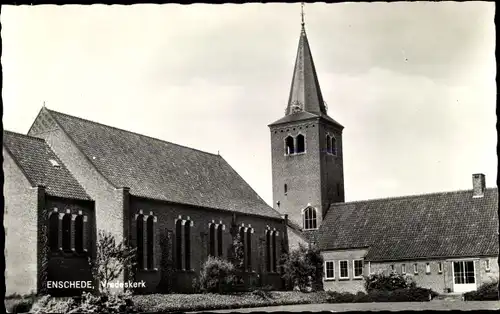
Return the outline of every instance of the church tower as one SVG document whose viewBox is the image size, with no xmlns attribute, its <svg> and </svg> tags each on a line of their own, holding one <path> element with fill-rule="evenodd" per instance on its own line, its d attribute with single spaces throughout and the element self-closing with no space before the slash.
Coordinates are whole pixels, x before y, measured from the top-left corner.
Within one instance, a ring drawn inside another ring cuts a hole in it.
<svg viewBox="0 0 500 314">
<path fill-rule="evenodd" d="M 274 208 L 284 214 L 288 214 L 289 219 L 305 230 L 313 230 L 319 227 L 324 216 L 330 205 L 337 202 L 344 202 L 344 190 L 342 136 L 343 126 L 327 115 L 327 105 L 323 99 L 304 25 L 304 19 L 302 14 L 302 23 L 296 59 L 288 102 L 284 117 L 269 125 L 271 133 L 272 165 L 273 194 Z"/>
</svg>

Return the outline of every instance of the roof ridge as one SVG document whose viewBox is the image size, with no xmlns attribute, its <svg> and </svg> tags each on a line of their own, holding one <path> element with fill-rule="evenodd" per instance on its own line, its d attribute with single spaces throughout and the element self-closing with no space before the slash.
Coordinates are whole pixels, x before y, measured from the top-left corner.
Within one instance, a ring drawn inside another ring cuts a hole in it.
<svg viewBox="0 0 500 314">
<path fill-rule="evenodd" d="M 471 192 L 474 190 L 472 189 L 460 189 L 462 190 L 446 191 L 428 193 L 424 193 L 409 195 L 399 196 L 387 197 L 368 199 L 345 202 L 332 203 L 331 206 L 346 205 L 358 203 L 362 203 L 374 201 L 382 201 L 402 199 L 409 198 L 415 198 L 425 196 L 431 196 L 435 195 L 454 194 L 467 192 Z M 493 190 L 498 189 L 498 187 L 489 187 L 484 190 Z"/>
<path fill-rule="evenodd" d="M 46 108 L 48 111 L 57 114 L 77 119 L 95 124 L 109 128 L 121 131 L 140 136 L 172 145 L 185 148 L 214 156 L 222 157 L 218 154 L 216 154 L 204 151 L 198 149 L 183 145 L 171 142 L 150 136 L 148 135 L 142 134 L 128 130 L 123 129 L 105 124 L 76 116 L 71 115 Z"/>
<path fill-rule="evenodd" d="M 14 136 L 23 137 L 35 140 L 38 140 L 42 142 L 47 142 L 42 138 L 40 138 L 24 134 L 17 132 L 7 130 L 3 130 L 3 132 Z"/>
</svg>

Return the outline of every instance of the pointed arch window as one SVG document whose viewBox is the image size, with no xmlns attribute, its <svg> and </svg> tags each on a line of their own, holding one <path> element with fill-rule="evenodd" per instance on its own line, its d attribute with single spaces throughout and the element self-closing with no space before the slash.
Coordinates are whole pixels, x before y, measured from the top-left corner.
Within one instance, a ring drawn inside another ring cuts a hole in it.
<svg viewBox="0 0 500 314">
<path fill-rule="evenodd" d="M 211 256 L 215 256 L 215 239 L 216 235 L 215 224 L 211 223 L 209 229 L 209 255 Z"/>
<path fill-rule="evenodd" d="M 149 269 L 153 269 L 155 268 L 154 261 L 154 247 L 155 243 L 154 238 L 154 223 L 155 217 L 151 215 L 147 218 L 146 229 L 147 227 L 147 268 Z"/>
<path fill-rule="evenodd" d="M 271 272 L 271 268 L 272 263 L 271 258 L 272 260 L 271 247 L 271 232 L 270 230 L 266 230 L 266 268 L 267 272 Z"/>
<path fill-rule="evenodd" d="M 239 235 L 243 250 L 243 269 L 244 271 L 247 267 L 247 245 L 244 244 L 246 244 L 245 229 L 244 227 L 241 227 L 239 231 Z"/>
<path fill-rule="evenodd" d="M 84 219 L 83 215 L 78 215 L 75 220 L 75 248 L 76 252 L 81 253 L 85 252 L 84 251 L 84 239 L 83 235 L 84 231 Z"/>
<path fill-rule="evenodd" d="M 316 209 L 312 208 L 314 207 L 309 207 L 304 210 L 304 229 L 307 230 L 313 229 L 317 229 L 317 216 Z"/>
<path fill-rule="evenodd" d="M 331 153 L 336 156 L 337 154 L 337 141 L 335 137 L 333 136 L 332 135 L 331 144 Z"/>
<path fill-rule="evenodd" d="M 252 237 L 251 228 L 247 228 L 246 235 L 246 243 L 247 267 L 248 271 L 251 271 L 252 269 Z"/>
<path fill-rule="evenodd" d="M 217 229 L 217 242 L 218 252 L 217 252 L 219 257 L 222 257 L 223 255 L 223 225 L 220 224 Z"/>
<path fill-rule="evenodd" d="M 304 153 L 305 151 L 305 139 L 304 135 L 300 134 L 296 137 L 297 146 L 296 153 Z"/>
<path fill-rule="evenodd" d="M 187 270 L 191 270 L 191 222 L 192 221 L 188 220 L 185 223 L 184 227 L 185 239 L 185 249 L 184 254 L 185 252 L 185 269 Z"/>
<path fill-rule="evenodd" d="M 70 213 L 66 213 L 63 217 L 62 222 L 62 246 L 64 251 L 71 251 L 71 237 L 72 233 L 71 226 L 72 218 Z"/>
<path fill-rule="evenodd" d="M 276 235 L 277 231 L 273 231 L 272 234 L 272 266 L 273 272 L 277 272 L 277 259 L 276 250 L 277 252 L 276 245 Z"/>
<path fill-rule="evenodd" d="M 286 152 L 285 150 L 286 155 L 290 155 L 295 153 L 294 144 L 294 138 L 292 136 L 288 136 L 285 140 L 285 146 Z"/>
<path fill-rule="evenodd" d="M 144 215 L 143 214 L 139 214 L 136 218 L 136 241 L 137 251 L 136 249 L 137 255 L 137 264 L 139 269 L 144 269 L 144 219 Z"/>
<path fill-rule="evenodd" d="M 49 220 L 49 242 L 50 250 L 53 252 L 57 252 L 59 249 L 59 215 L 56 211 L 50 215 Z"/>
<path fill-rule="evenodd" d="M 176 242 L 175 246 L 176 250 L 176 268 L 181 271 L 183 262 L 182 259 L 182 220 L 180 219 L 176 221 L 176 230 L 175 232 Z"/>
</svg>

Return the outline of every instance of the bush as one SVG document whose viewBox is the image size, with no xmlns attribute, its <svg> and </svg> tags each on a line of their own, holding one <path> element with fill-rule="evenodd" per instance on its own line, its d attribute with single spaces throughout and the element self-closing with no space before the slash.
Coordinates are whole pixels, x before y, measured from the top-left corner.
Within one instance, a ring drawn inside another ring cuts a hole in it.
<svg viewBox="0 0 500 314">
<path fill-rule="evenodd" d="M 425 288 L 416 287 L 412 288 L 397 289 L 391 291 L 383 290 L 372 290 L 367 294 L 363 292 L 358 292 L 356 295 L 348 292 L 343 292 L 341 293 L 333 291 L 328 292 L 329 298 L 326 300 L 330 303 L 355 303 L 378 302 L 407 302 L 416 301 L 418 302 L 429 301 L 438 294 L 433 291 Z"/>
<path fill-rule="evenodd" d="M 366 291 L 369 292 L 375 290 L 388 291 L 392 291 L 400 289 L 405 289 L 416 288 L 416 284 L 410 276 L 399 274 L 393 272 L 388 275 L 383 273 L 375 274 L 365 277 L 365 283 L 364 283 Z"/>
<path fill-rule="evenodd" d="M 213 257 L 209 257 L 207 261 L 204 264 L 200 273 L 199 283 L 199 287 L 202 292 L 207 293 L 226 293 L 232 291 L 236 283 L 235 273 L 235 269 L 234 265 L 227 261 L 222 259 Z"/>
<path fill-rule="evenodd" d="M 464 300 L 467 301 L 490 301 L 499 300 L 498 280 L 494 280 L 494 281 L 487 283 L 486 283 L 482 285 L 475 291 L 468 292 L 464 294 Z"/>
<path fill-rule="evenodd" d="M 33 300 L 28 300 L 21 300 L 13 305 L 11 310 L 13 314 L 14 313 L 26 313 L 30 311 L 32 307 L 33 303 Z"/>
<path fill-rule="evenodd" d="M 307 247 L 301 244 L 300 244 L 298 248 L 290 252 L 289 254 L 282 257 L 283 265 L 283 274 L 282 276 L 285 281 L 292 283 L 292 287 L 298 287 L 300 291 L 305 292 L 311 290 L 309 289 L 317 290 L 317 283 L 321 281 L 323 276 L 323 259 L 319 250 L 315 247 Z"/>
</svg>

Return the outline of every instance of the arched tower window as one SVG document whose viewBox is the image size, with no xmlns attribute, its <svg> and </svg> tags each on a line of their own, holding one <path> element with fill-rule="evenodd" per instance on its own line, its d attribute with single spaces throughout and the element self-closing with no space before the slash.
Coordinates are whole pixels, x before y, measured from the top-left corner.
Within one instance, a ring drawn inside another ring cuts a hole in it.
<svg viewBox="0 0 500 314">
<path fill-rule="evenodd" d="M 297 147 L 296 152 L 299 153 L 304 153 L 305 151 L 305 137 L 301 134 L 300 134 L 296 137 L 297 143 Z"/>
<path fill-rule="evenodd" d="M 144 216 L 143 214 L 139 214 L 136 218 L 136 242 L 137 252 L 137 264 L 139 269 L 144 269 Z"/>
<path fill-rule="evenodd" d="M 286 195 L 288 191 L 288 187 L 287 184 L 284 184 L 284 194 Z"/>
<path fill-rule="evenodd" d="M 75 220 L 75 248 L 76 252 L 81 253 L 85 252 L 84 251 L 83 235 L 84 231 L 84 220 L 83 215 L 78 215 Z"/>
<path fill-rule="evenodd" d="M 331 148 L 332 146 L 331 151 L 333 155 L 337 155 L 337 142 L 335 137 L 332 137 L 331 143 L 332 141 Z"/>
<path fill-rule="evenodd" d="M 304 228 L 305 230 L 312 229 L 316 229 L 317 227 L 317 217 L 315 208 L 309 207 L 305 209 L 304 214 Z"/>
<path fill-rule="evenodd" d="M 294 146 L 294 138 L 292 136 L 288 136 L 285 140 L 286 154 L 288 155 L 293 154 L 295 153 Z"/>
<path fill-rule="evenodd" d="M 216 231 L 215 228 L 215 224 L 211 223 L 209 229 L 209 255 L 211 256 L 215 256 L 215 240 L 216 234 L 215 236 Z"/>
<path fill-rule="evenodd" d="M 217 240 L 218 252 L 217 252 L 219 257 L 222 257 L 223 255 L 223 226 L 224 225 L 220 224 L 217 229 Z"/>
<path fill-rule="evenodd" d="M 326 149 L 327 153 L 331 153 L 332 151 L 332 146 L 331 139 L 330 135 L 327 135 L 326 138 Z"/>
<path fill-rule="evenodd" d="M 183 269 L 182 268 L 182 221 L 183 220 L 179 219 L 176 222 L 176 229 L 175 233 L 176 241 L 175 248 L 176 246 L 176 268 L 179 270 Z"/>
<path fill-rule="evenodd" d="M 148 269 L 153 269 L 155 268 L 154 263 L 154 244 L 155 246 L 154 237 L 154 216 L 150 215 L 147 220 L 146 227 L 147 225 L 147 265 Z"/>
<path fill-rule="evenodd" d="M 71 251 L 71 215 L 70 213 L 66 213 L 63 217 L 62 224 L 62 238 L 63 250 L 66 251 Z"/>
<path fill-rule="evenodd" d="M 50 250 L 54 252 L 55 252 L 59 250 L 59 215 L 56 211 L 50 215 L 49 220 L 49 242 Z"/>
</svg>

